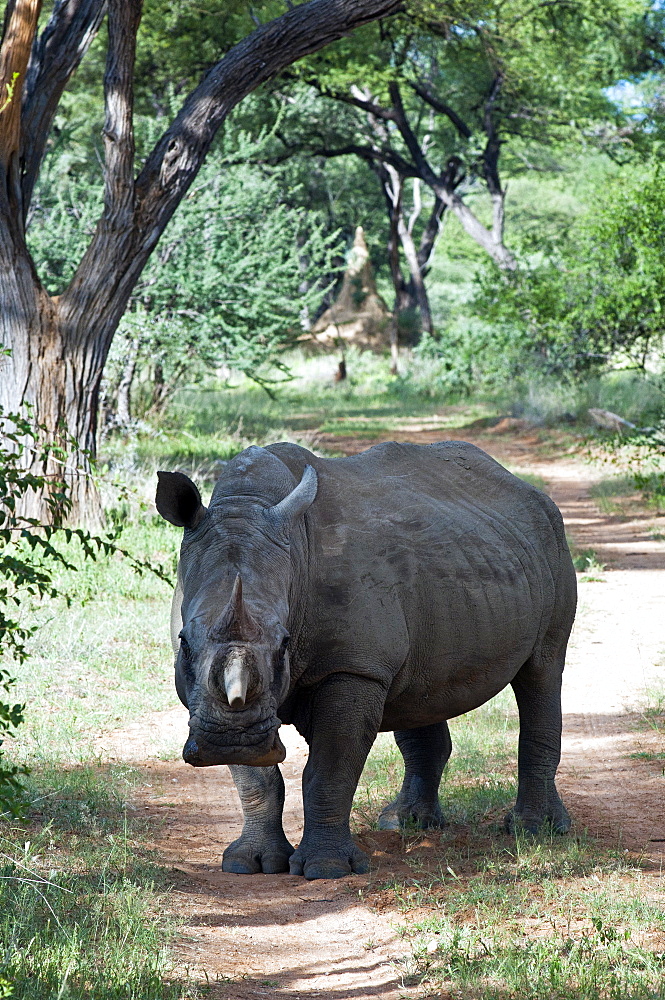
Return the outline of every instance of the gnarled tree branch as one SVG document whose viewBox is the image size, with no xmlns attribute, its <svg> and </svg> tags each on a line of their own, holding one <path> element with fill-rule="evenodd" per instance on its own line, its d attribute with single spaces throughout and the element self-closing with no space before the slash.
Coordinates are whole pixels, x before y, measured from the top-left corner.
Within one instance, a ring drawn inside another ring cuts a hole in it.
<svg viewBox="0 0 665 1000">
<path fill-rule="evenodd" d="M 105 146 L 105 181 L 103 226 L 118 229 L 131 225 L 134 205 L 134 144 L 133 121 L 133 78 L 137 31 L 141 15 L 142 0 L 109 0 L 109 39 L 104 86 L 106 115 L 103 134 Z"/>
<path fill-rule="evenodd" d="M 124 227 L 116 227 L 112 235 L 102 219 L 70 286 L 60 299 L 63 321 L 75 323 L 78 315 L 90 313 L 104 316 L 106 349 L 135 284 L 150 254 L 175 210 L 194 179 L 220 126 L 230 112 L 244 97 L 295 61 L 342 37 L 355 28 L 401 9 L 401 0 L 309 0 L 259 28 L 229 51 L 206 75 L 200 85 L 191 93 L 174 121 L 155 146 L 136 180 L 134 190 L 134 211 Z"/>
<path fill-rule="evenodd" d="M 46 146 L 48 136 L 62 93 L 97 33 L 106 9 L 106 0 L 56 0 L 49 22 L 34 43 L 27 72 L 22 114 L 21 178 L 24 219 L 27 215 Z"/>
<path fill-rule="evenodd" d="M 12 0 L 6 10 L 4 30 L 0 50 L 0 99 L 3 105 L 8 100 L 0 117 L 0 207 L 10 220 L 14 241 L 23 243 L 24 231 L 20 179 L 21 105 L 29 59 L 41 6 L 41 0 Z"/>
<path fill-rule="evenodd" d="M 461 136 L 467 139 L 471 137 L 472 131 L 459 115 L 455 111 L 451 106 L 440 100 L 434 95 L 422 84 L 418 82 L 411 81 L 410 85 L 414 92 L 427 104 L 438 113 L 448 117 Z"/>
</svg>

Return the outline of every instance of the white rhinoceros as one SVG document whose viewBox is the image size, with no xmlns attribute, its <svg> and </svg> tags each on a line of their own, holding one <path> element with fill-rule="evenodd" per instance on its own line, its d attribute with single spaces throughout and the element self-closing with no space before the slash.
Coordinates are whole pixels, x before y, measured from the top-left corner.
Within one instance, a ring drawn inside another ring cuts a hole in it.
<svg viewBox="0 0 665 1000">
<path fill-rule="evenodd" d="M 182 755 L 193 766 L 230 764 L 246 818 L 241 836 L 224 851 L 223 870 L 241 873 L 289 871 L 313 879 L 367 871 L 368 860 L 350 838 L 349 817 L 354 792 L 377 731 L 393 731 L 406 765 L 399 796 L 382 811 L 379 825 L 391 829 L 410 821 L 424 827 L 443 825 L 437 790 L 451 747 L 447 720 L 481 705 L 511 683 L 520 712 L 518 797 L 506 823 L 535 831 L 546 821 L 557 831 L 566 831 L 571 823 L 555 787 L 561 736 L 560 687 L 566 647 L 575 612 L 577 583 L 558 507 L 543 493 L 512 475 L 479 449 L 461 441 L 423 446 L 387 442 L 354 457 L 323 459 L 292 443 L 249 448 L 226 465 L 206 510 L 195 485 L 181 473 L 159 473 L 156 507 L 166 519 L 184 529 L 174 606 L 177 692 L 190 713 L 190 734 Z M 303 775 L 304 835 L 295 852 L 281 828 L 284 785 L 278 766 L 285 753 L 278 734 L 280 722 L 293 723 L 309 744 L 309 759 Z"/>
</svg>

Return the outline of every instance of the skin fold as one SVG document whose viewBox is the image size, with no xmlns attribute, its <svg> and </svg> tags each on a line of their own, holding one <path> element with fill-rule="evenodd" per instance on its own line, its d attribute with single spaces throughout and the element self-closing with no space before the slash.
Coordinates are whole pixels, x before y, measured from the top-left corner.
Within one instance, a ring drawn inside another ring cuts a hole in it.
<svg viewBox="0 0 665 1000">
<path fill-rule="evenodd" d="M 353 795 L 377 732 L 392 730 L 406 765 L 402 790 L 380 815 L 380 827 L 394 830 L 409 822 L 424 827 L 444 825 L 437 789 L 452 747 L 446 720 L 478 707 L 511 683 L 519 708 L 518 796 L 505 824 L 536 831 L 545 823 L 564 833 L 571 823 L 554 785 L 561 741 L 561 676 L 576 603 L 576 581 L 559 511 L 549 497 L 515 477 L 475 446 L 458 441 L 426 446 L 386 443 L 349 458 L 323 459 L 292 443 L 249 448 L 226 465 L 206 510 L 195 485 L 181 473 L 160 473 L 156 502 L 159 513 L 184 530 L 172 616 L 177 692 L 190 713 L 190 734 L 182 756 L 195 767 L 229 763 L 245 814 L 242 835 L 224 851 L 223 870 L 241 873 L 289 871 L 313 879 L 368 871 L 367 859 L 350 837 L 349 818 Z M 303 775 L 304 835 L 295 852 L 281 829 L 284 786 L 278 765 L 285 755 L 278 733 L 280 723 L 294 724 L 309 744 L 309 758 Z"/>
</svg>

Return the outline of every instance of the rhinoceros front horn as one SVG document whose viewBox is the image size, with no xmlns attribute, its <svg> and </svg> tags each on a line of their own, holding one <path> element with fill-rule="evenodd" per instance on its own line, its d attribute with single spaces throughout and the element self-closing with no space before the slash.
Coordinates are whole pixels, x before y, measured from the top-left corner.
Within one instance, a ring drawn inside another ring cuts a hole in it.
<svg viewBox="0 0 665 1000">
<path fill-rule="evenodd" d="M 318 482 L 316 470 L 308 464 L 303 473 L 300 483 L 281 502 L 265 511 L 265 517 L 273 528 L 287 533 L 297 519 L 310 507 L 317 495 Z"/>
<path fill-rule="evenodd" d="M 261 630 L 258 624 L 254 620 L 243 602 L 241 577 L 238 572 L 235 580 L 231 596 L 221 616 L 216 630 L 228 641 L 249 642 L 257 640 L 261 634 Z"/>
</svg>

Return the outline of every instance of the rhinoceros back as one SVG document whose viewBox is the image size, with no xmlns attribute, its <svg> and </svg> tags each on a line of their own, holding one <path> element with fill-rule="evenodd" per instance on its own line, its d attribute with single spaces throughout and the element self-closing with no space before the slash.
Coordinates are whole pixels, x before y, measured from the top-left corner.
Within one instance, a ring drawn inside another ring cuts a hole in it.
<svg viewBox="0 0 665 1000">
<path fill-rule="evenodd" d="M 314 465 L 320 481 L 317 499 L 308 514 L 309 561 L 308 592 L 301 595 L 308 627 L 308 662 L 301 681 L 312 684 L 348 663 L 356 671 L 391 684 L 384 729 L 413 725 L 470 710 L 503 688 L 541 642 L 555 619 L 569 631 L 575 607 L 575 578 L 558 509 L 546 495 L 514 476 L 474 445 L 453 441 L 424 446 L 386 442 L 353 457 L 323 460 L 292 444 L 270 447 L 297 475 L 307 463 Z M 418 704 L 416 723 L 399 705 Z"/>
</svg>

